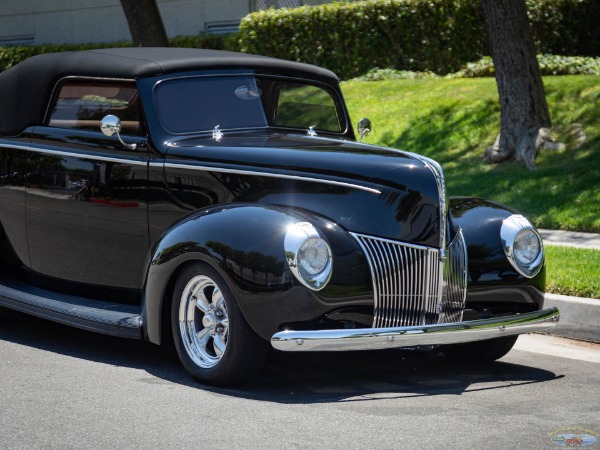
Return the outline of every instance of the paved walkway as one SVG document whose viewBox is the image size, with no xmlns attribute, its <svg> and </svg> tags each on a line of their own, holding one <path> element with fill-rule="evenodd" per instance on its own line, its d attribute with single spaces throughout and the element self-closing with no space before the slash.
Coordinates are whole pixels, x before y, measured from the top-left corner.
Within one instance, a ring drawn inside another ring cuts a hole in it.
<svg viewBox="0 0 600 450">
<path fill-rule="evenodd" d="M 600 343 L 600 300 L 578 298 L 546 293 L 545 306 L 557 306 L 561 312 L 561 320 L 557 327 L 550 330 L 550 334 L 570 338 Z M 540 229 L 539 231 L 545 244 L 575 247 L 579 248 L 600 249 L 600 234 L 595 233 L 573 232 L 558 230 L 548 230 Z"/>
<path fill-rule="evenodd" d="M 600 249 L 600 234 L 583 232 L 574 232 L 558 230 L 550 230 L 540 229 L 539 231 L 545 244 L 553 245 L 568 246 L 580 248 Z"/>
</svg>

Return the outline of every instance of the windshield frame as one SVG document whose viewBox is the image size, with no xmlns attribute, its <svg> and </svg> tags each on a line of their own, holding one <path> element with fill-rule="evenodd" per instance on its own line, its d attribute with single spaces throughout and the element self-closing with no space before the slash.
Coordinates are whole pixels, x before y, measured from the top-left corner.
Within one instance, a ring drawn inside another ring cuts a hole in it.
<svg viewBox="0 0 600 450">
<path fill-rule="evenodd" d="M 163 84 L 171 81 L 201 78 L 225 78 L 253 77 L 255 83 L 259 84 L 261 79 L 272 79 L 290 83 L 310 85 L 325 91 L 332 99 L 340 126 L 340 131 L 333 131 L 315 128 L 319 135 L 352 138 L 352 130 L 345 103 L 337 86 L 317 80 L 309 78 L 258 72 L 246 71 L 227 72 L 215 71 L 177 74 L 168 78 L 164 77 L 156 80 L 152 87 L 152 92 L 151 96 L 156 119 L 160 126 L 168 135 L 177 136 L 203 135 L 212 133 L 214 128 L 179 132 L 171 131 L 161 117 L 160 105 L 157 96 L 157 91 Z M 308 128 L 293 127 L 270 124 L 268 117 L 266 126 L 220 127 L 221 131 L 232 132 L 266 130 L 274 130 L 292 133 L 307 134 Z M 266 110 L 261 103 L 261 108 L 266 119 Z M 215 122 L 214 126 L 221 125 Z"/>
</svg>

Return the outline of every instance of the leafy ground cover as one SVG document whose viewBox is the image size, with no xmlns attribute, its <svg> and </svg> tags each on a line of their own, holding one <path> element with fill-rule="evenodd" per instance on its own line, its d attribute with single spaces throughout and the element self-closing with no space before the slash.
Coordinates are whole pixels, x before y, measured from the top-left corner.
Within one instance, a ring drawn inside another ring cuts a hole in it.
<svg viewBox="0 0 600 450">
<path fill-rule="evenodd" d="M 540 69 L 542 75 L 600 75 L 600 57 L 578 57 L 542 54 L 537 56 Z M 373 68 L 364 75 L 354 78 L 358 81 L 377 81 L 399 79 L 436 78 L 441 77 L 433 72 L 419 72 L 386 68 Z M 486 77 L 494 77 L 495 71 L 491 57 L 485 56 L 479 60 L 471 63 L 466 64 L 456 72 L 444 76 L 447 78 L 463 78 Z"/>
<path fill-rule="evenodd" d="M 566 247 L 550 246 L 545 246 L 546 253 L 547 273 L 547 291 L 559 294 L 591 298 L 600 299 L 600 250 L 584 249 L 578 249 Z"/>
<path fill-rule="evenodd" d="M 556 137 L 567 146 L 562 150 L 543 149 L 537 157 L 538 171 L 529 171 L 521 164 L 485 165 L 481 159 L 485 148 L 492 145 L 498 132 L 500 112 L 495 80 L 491 78 L 463 79 L 432 78 L 377 81 L 348 81 L 342 85 L 351 116 L 355 122 L 361 117 L 369 117 L 373 124 L 373 131 L 366 141 L 371 144 L 388 146 L 422 154 L 440 162 L 445 172 L 449 195 L 464 195 L 488 198 L 513 206 L 532 219 L 537 226 L 543 228 L 600 232 L 600 76 L 554 76 L 543 78 Z M 577 149 L 573 123 L 581 124 L 586 135 L 586 142 Z"/>
</svg>

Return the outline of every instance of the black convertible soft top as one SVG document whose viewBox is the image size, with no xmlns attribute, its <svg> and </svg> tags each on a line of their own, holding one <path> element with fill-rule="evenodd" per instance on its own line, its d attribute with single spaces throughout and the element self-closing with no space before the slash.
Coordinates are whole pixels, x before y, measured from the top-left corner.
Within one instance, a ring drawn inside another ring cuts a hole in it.
<svg viewBox="0 0 600 450">
<path fill-rule="evenodd" d="M 304 76 L 324 81 L 337 83 L 337 76 L 328 70 L 307 64 L 254 55 L 213 50 L 181 48 L 142 48 L 138 47 L 90 50 L 77 52 L 66 52 L 43 54 L 32 57 L 0 74 L 0 136 L 16 136 L 28 127 L 42 124 L 53 88 L 60 79 L 69 76 L 133 79 L 183 71 L 209 69 L 228 69 L 239 68 L 260 71 Z"/>
</svg>

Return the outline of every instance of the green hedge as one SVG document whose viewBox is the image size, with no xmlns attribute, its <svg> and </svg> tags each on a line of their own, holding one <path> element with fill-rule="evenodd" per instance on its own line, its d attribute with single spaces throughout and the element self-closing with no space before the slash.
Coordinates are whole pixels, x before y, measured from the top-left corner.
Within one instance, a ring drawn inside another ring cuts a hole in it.
<svg viewBox="0 0 600 450">
<path fill-rule="evenodd" d="M 526 0 L 529 18 L 531 24 L 537 52 L 551 54 L 569 56 L 600 56 L 600 28 L 598 24 L 600 20 L 600 1 L 596 0 Z"/>
<path fill-rule="evenodd" d="M 239 34 L 231 36 L 204 35 L 174 38 L 170 40 L 171 46 L 238 50 L 316 64 L 331 69 L 343 79 L 349 79 L 366 73 L 376 67 L 415 72 L 431 72 L 442 74 L 456 72 L 470 62 L 477 61 L 489 54 L 484 24 L 480 8 L 480 0 L 371 0 L 351 3 L 335 3 L 291 9 L 271 9 L 251 14 L 242 19 Z M 572 56 L 600 56 L 600 0 L 527 0 L 529 16 L 538 53 Z M 77 45 L 55 45 L 0 48 L 0 72 L 34 54 L 46 52 L 131 45 L 127 43 L 104 43 Z"/>
<path fill-rule="evenodd" d="M 426 2 L 421 0 L 389 0 L 348 3 L 337 3 L 286 10 L 267 10 L 251 14 L 241 20 L 239 41 L 242 51 L 307 62 L 327 67 L 343 78 L 349 78 L 366 72 L 373 67 L 386 67 L 414 71 L 446 73 L 456 70 L 465 62 L 479 59 L 484 53 L 484 25 L 478 9 L 479 0 L 431 0 Z"/>
<path fill-rule="evenodd" d="M 0 47 L 0 71 L 5 70 L 29 57 L 39 54 L 52 52 L 84 50 L 100 48 L 125 47 L 131 46 L 130 41 L 113 43 L 71 44 L 44 45 L 25 47 Z M 208 48 L 222 50 L 237 50 L 237 38 L 225 35 L 202 35 L 193 36 L 180 36 L 169 39 L 169 44 L 174 47 Z"/>
<path fill-rule="evenodd" d="M 352 3 L 336 3 L 310 7 L 261 11 L 245 16 L 240 25 L 239 44 L 242 51 L 307 62 L 327 67 L 344 79 L 355 77 L 375 67 L 385 67 L 403 70 L 446 74 L 457 70 L 467 62 L 477 60 L 489 53 L 479 0 L 374 0 Z M 527 0 L 531 25 L 538 52 L 571 55 L 600 56 L 600 28 L 596 24 L 600 15 L 600 0 Z"/>
</svg>

